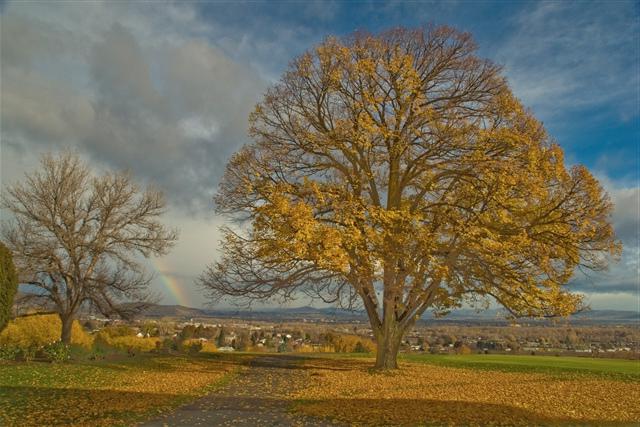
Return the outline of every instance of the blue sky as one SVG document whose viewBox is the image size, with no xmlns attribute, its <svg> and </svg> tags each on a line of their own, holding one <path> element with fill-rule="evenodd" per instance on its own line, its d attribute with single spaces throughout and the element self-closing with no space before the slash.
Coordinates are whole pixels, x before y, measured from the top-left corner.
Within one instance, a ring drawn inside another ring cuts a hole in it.
<svg viewBox="0 0 640 427">
<path fill-rule="evenodd" d="M 537 115 L 564 149 L 568 164 L 583 163 L 597 175 L 617 205 L 613 220 L 625 248 L 622 260 L 607 273 L 588 278 L 577 274 L 572 287 L 588 293 L 593 308 L 639 309 L 639 250 L 640 33 L 640 3 L 634 1 L 578 2 L 474 1 L 422 2 L 135 2 L 7 2 L 1 8 L 2 138 L 2 184 L 14 181 L 37 164 L 37 153 L 73 146 L 97 167 L 130 168 L 141 181 L 157 183 L 167 194 L 172 205 L 166 221 L 181 228 L 181 242 L 170 255 L 149 265 L 161 276 L 153 286 L 164 295 L 164 303 L 178 302 L 198 306 L 205 302 L 192 282 L 206 264 L 217 257 L 217 228 L 223 221 L 212 214 L 211 198 L 227 158 L 246 141 L 246 117 L 262 92 L 282 74 L 290 60 L 330 35 L 346 35 L 357 29 L 374 32 L 397 26 L 413 27 L 430 23 L 450 25 L 473 34 L 481 55 L 501 64 L 515 94 Z M 169 288 L 169 282 L 180 288 L 177 296 Z"/>
</svg>

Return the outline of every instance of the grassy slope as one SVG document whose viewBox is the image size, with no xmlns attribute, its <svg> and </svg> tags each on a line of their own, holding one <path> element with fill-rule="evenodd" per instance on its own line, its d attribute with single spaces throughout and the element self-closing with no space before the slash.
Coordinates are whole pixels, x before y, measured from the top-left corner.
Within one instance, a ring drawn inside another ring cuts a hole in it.
<svg viewBox="0 0 640 427">
<path fill-rule="evenodd" d="M 402 360 L 455 367 L 514 372 L 533 372 L 562 375 L 567 374 L 575 374 L 602 377 L 625 380 L 640 381 L 640 361 L 598 358 L 542 356 L 516 355 L 485 355 L 481 354 L 463 355 L 418 355 L 408 354 L 402 356 Z"/>
</svg>

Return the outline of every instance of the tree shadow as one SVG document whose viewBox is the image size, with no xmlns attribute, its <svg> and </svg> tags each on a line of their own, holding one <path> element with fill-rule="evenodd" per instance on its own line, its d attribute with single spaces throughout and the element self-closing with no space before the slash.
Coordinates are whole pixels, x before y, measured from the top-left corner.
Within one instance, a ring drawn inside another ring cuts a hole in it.
<svg viewBox="0 0 640 427">
<path fill-rule="evenodd" d="M 129 425 L 133 421 L 147 418 L 151 413 L 174 408 L 178 405 L 187 401 L 192 396 L 179 394 L 134 392 L 92 388 L 88 385 L 87 389 L 71 388 L 59 388 L 12 386 L 0 386 L 0 425 L 7 426 L 79 425 Z"/>
<path fill-rule="evenodd" d="M 452 401 L 421 399 L 355 399 L 337 399 L 300 401 L 293 406 L 296 412 L 315 417 L 323 417 L 350 424 L 386 426 L 397 425 L 410 425 L 439 426 L 444 425 L 467 426 L 598 426 L 629 426 L 638 424 L 601 420 L 581 420 L 568 417 L 549 417 L 524 408 L 497 404 L 461 401 Z"/>
<path fill-rule="evenodd" d="M 94 389 L 29 387 L 0 387 L 0 424 L 4 426 L 77 425 L 129 425 L 156 416 L 153 425 L 190 425 L 192 421 L 214 426 L 224 422 L 264 421 L 277 425 L 288 423 L 292 414 L 301 424 L 369 425 L 386 426 L 399 425 L 530 426 L 611 426 L 634 425 L 633 423 L 618 423 L 605 420 L 579 420 L 568 417 L 548 417 L 527 409 L 505 405 L 460 401 L 446 401 L 423 399 L 336 399 L 293 401 L 289 399 L 247 395 L 243 396 L 210 394 L 190 402 L 193 396 L 163 393 L 149 393 Z M 157 419 L 159 413 L 168 414 Z M 185 405 L 175 409 L 181 402 Z M 318 419 L 327 422 L 317 423 Z"/>
</svg>

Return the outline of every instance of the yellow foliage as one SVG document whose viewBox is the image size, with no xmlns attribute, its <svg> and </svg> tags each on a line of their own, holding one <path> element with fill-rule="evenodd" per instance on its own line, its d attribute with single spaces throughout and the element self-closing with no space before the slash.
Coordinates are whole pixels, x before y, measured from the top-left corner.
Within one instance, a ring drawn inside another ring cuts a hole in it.
<svg viewBox="0 0 640 427">
<path fill-rule="evenodd" d="M 217 351 L 217 347 L 216 346 L 213 342 L 208 342 L 208 341 L 202 343 L 202 348 L 201 352 L 204 352 L 213 353 Z"/>
<path fill-rule="evenodd" d="M 333 345 L 336 352 L 345 353 L 364 352 L 368 353 L 375 352 L 376 348 L 376 344 L 370 339 L 359 336 L 353 335 L 341 335 L 334 341 Z"/>
<path fill-rule="evenodd" d="M 204 352 L 213 353 L 217 351 L 217 347 L 216 346 L 213 342 L 207 341 L 200 341 L 202 340 L 195 338 L 191 338 L 193 339 L 188 339 L 183 341 L 182 345 L 186 347 L 194 344 L 198 344 L 198 343 L 202 345 L 202 349 L 199 351 Z"/>
<path fill-rule="evenodd" d="M 47 314 L 45 315 L 34 315 L 19 317 L 11 321 L 4 330 L 0 334 L 0 345 L 11 345 L 23 348 L 32 347 L 39 347 L 60 340 L 62 324 L 58 315 L 54 314 Z M 93 343 L 93 338 L 85 331 L 77 320 L 72 324 L 71 343 L 87 348 L 91 347 Z"/>
<path fill-rule="evenodd" d="M 307 353 L 318 352 L 318 350 L 311 345 L 307 344 L 301 344 L 301 345 L 294 347 L 294 352 L 299 353 Z"/>
<path fill-rule="evenodd" d="M 101 331 L 98 334 L 101 340 L 109 346 L 121 350 L 126 350 L 131 349 L 139 351 L 146 352 L 156 349 L 156 344 L 160 339 L 156 337 L 138 337 L 133 335 L 123 336 L 117 336 L 113 337 Z"/>
<path fill-rule="evenodd" d="M 230 161 L 215 201 L 221 213 L 248 219 L 249 227 L 223 229 L 222 256 L 200 279 L 213 296 L 232 295 L 252 298 L 289 297 L 297 291 L 331 301 L 351 303 L 360 297 L 377 336 L 407 330 L 429 307 L 442 314 L 467 302 L 481 306 L 494 300 L 516 316 L 566 316 L 583 307 L 582 296 L 565 287 L 578 266 L 601 271 L 622 250 L 610 221 L 613 206 L 604 189 L 584 166 L 565 167 L 562 151 L 537 120 L 512 93 L 498 66 L 477 56 L 472 37 L 448 27 L 413 30 L 397 29 L 378 35 L 360 33 L 343 39 L 330 38 L 297 60 L 258 105 L 250 118 L 250 134 L 255 142 L 242 148 Z M 380 299 L 378 283 L 384 288 Z"/>
</svg>

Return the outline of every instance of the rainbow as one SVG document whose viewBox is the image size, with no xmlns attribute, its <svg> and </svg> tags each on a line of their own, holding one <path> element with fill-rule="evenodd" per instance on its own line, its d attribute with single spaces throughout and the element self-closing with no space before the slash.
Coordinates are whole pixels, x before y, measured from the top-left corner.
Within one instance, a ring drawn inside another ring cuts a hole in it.
<svg viewBox="0 0 640 427">
<path fill-rule="evenodd" d="M 164 261 L 157 258 L 153 264 L 160 280 L 170 295 L 176 300 L 177 304 L 185 306 L 189 306 L 190 300 L 185 291 L 184 286 L 173 274 L 169 273 L 170 269 Z"/>
</svg>

